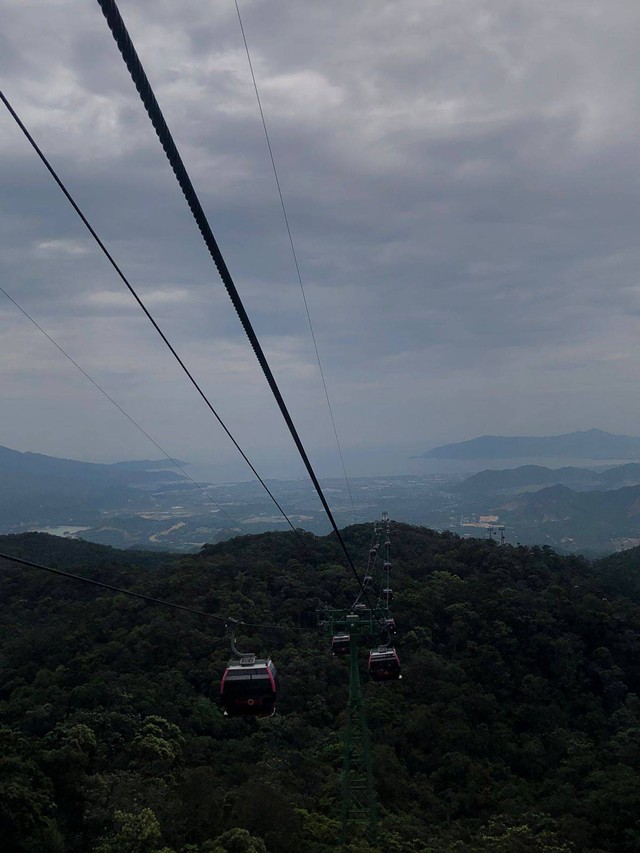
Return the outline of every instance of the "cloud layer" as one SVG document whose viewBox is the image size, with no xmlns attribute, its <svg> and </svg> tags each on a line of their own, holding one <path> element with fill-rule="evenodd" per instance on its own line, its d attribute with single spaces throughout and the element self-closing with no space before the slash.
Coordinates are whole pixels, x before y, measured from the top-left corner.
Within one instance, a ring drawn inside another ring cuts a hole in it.
<svg viewBox="0 0 640 853">
<path fill-rule="evenodd" d="M 638 435 L 639 311 L 637 220 L 640 209 L 639 97 L 633 70 L 639 42 L 640 11 L 635 3 L 516 3 L 509 0 L 303 4 L 244 0 L 240 5 L 345 455 L 386 445 L 416 453 L 432 445 L 485 433 L 552 433 L 594 426 Z M 2 88 L 253 458 L 274 473 L 294 454 L 257 367 L 96 3 L 69 0 L 47 3 L 2 1 L 5 25 L 0 47 Z M 325 459 L 331 453 L 332 434 L 305 314 L 293 266 L 233 2 L 121 0 L 123 15 L 211 222 L 212 226 L 310 450 Z M 174 456 L 215 462 L 233 453 L 6 113 L 1 116 L 2 286 Z M 2 419 L 1 444 L 94 460 L 149 455 L 149 448 L 7 301 L 0 301 Z"/>
</svg>

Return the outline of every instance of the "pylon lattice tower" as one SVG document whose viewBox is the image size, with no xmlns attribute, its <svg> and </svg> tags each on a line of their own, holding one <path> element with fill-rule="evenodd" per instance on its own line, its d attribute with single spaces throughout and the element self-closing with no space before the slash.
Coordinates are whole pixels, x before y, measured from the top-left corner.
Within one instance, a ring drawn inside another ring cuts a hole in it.
<svg viewBox="0 0 640 853">
<path fill-rule="evenodd" d="M 380 622 L 386 611 L 382 608 L 366 609 L 361 612 L 350 610 L 326 610 L 319 613 L 320 623 L 330 637 L 342 632 L 349 633 L 349 694 L 343 745 L 343 763 L 340 792 L 341 798 L 342 844 L 348 843 L 350 825 L 360 826 L 372 841 L 376 841 L 378 825 L 377 802 L 372 767 L 370 739 L 361 687 L 358 659 L 358 641 L 360 637 L 370 638 L 378 633 Z"/>
</svg>

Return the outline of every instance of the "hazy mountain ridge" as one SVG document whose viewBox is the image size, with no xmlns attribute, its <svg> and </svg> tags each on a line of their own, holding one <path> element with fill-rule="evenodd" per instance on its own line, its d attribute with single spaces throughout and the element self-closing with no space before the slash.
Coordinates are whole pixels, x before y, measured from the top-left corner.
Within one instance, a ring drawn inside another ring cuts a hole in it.
<svg viewBox="0 0 640 853">
<path fill-rule="evenodd" d="M 448 487 L 452 502 L 449 508 L 427 514 L 426 522 L 439 529 L 450 529 L 462 535 L 478 535 L 483 528 L 491 535 L 490 530 L 496 527 L 503 528 L 508 542 L 530 544 L 547 544 L 564 551 L 599 556 L 606 553 L 628 549 L 640 543 L 640 463 L 628 463 L 601 470 L 573 467 L 551 468 L 534 465 L 526 465 L 515 468 L 484 470 Z"/>
<path fill-rule="evenodd" d="M 478 437 L 467 441 L 439 446 L 421 454 L 419 458 L 432 459 L 514 459 L 521 458 L 634 459 L 640 459 L 640 438 L 622 435 L 617 435 L 596 429 L 553 436 L 498 436 L 490 435 Z"/>
<path fill-rule="evenodd" d="M 569 466 L 555 469 L 544 466 L 527 465 L 509 469 L 487 469 L 467 478 L 457 486 L 457 490 L 465 495 L 522 490 L 555 485 L 565 485 L 580 491 L 591 490 L 607 490 L 640 484 L 640 463 L 628 463 L 602 471 L 597 471 Z"/>
<path fill-rule="evenodd" d="M 48 477 L 53 476 L 63 477 L 68 480 L 91 481 L 98 483 L 111 483 L 122 485 L 140 481 L 140 474 L 149 474 L 150 478 L 157 477 L 159 468 L 168 468 L 171 464 L 167 461 L 138 460 L 118 462 L 110 464 L 87 462 L 45 455 L 39 453 L 18 451 L 0 445 L 0 476 L 7 476 L 11 475 Z M 180 475 L 174 471 L 165 471 L 162 476 L 166 479 L 180 479 Z"/>
<path fill-rule="evenodd" d="M 518 495 L 495 508 L 500 514 L 501 520 L 518 530 L 523 540 L 529 542 L 533 536 L 537 542 L 571 543 L 579 541 L 581 550 L 603 550 L 608 541 L 610 552 L 617 549 L 622 541 L 632 544 L 640 543 L 640 485 L 604 491 L 575 491 L 560 483 L 536 492 Z"/>
<path fill-rule="evenodd" d="M 600 481 L 596 472 L 574 467 L 565 467 L 558 469 L 553 469 L 543 466 L 527 465 L 511 469 L 487 469 L 469 477 L 457 486 L 457 490 L 463 494 L 468 495 L 522 490 L 559 484 L 566 485 L 583 485 L 594 489 Z"/>
<path fill-rule="evenodd" d="M 140 490 L 168 481 L 177 482 L 184 478 L 171 470 L 158 470 L 159 462 L 117 463 L 113 465 L 85 462 L 14 450 L 0 445 L 0 518 L 4 524 L 16 524 L 36 521 L 52 524 L 74 523 L 81 524 L 91 520 L 98 511 L 107 510 L 135 503 L 139 498 Z"/>
</svg>

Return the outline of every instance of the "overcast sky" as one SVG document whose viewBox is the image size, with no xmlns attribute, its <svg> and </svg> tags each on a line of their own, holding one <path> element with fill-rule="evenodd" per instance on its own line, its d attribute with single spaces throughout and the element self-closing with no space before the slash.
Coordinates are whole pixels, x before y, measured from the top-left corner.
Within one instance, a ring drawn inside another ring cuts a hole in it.
<svg viewBox="0 0 640 853">
<path fill-rule="evenodd" d="M 636 1 L 395 0 L 391 2 L 241 0 L 241 9 L 347 466 L 353 474 L 389 470 L 390 464 L 435 445 L 485 434 L 552 434 L 593 427 L 640 435 L 640 302 L 638 224 L 640 213 L 640 7 Z M 302 474 L 290 440 L 100 11 L 92 0 L 1 0 L 0 70 L 3 90 L 261 472 L 270 477 Z M 337 453 L 260 120 L 233 0 L 120 0 L 120 9 L 235 280 L 308 448 L 323 473 L 338 473 Z M 245 474 L 232 448 L 5 111 L 0 107 L 2 285 L 171 455 Z M 95 461 L 158 456 L 157 451 L 0 295 L 0 445 Z"/>
</svg>

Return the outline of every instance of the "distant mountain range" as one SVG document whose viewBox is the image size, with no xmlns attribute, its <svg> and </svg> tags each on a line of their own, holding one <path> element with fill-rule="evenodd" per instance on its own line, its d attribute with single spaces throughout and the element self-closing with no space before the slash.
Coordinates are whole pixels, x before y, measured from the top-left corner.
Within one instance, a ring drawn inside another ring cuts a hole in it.
<svg viewBox="0 0 640 853">
<path fill-rule="evenodd" d="M 519 495 L 497 507 L 502 522 L 511 525 L 518 531 L 521 541 L 543 544 L 545 540 L 570 550 L 603 551 L 640 544 L 640 485 L 607 491 L 576 492 L 563 485 L 555 485 L 536 492 Z"/>
<path fill-rule="evenodd" d="M 139 500 L 140 491 L 160 483 L 178 481 L 184 479 L 174 471 L 158 470 L 170 463 L 155 461 L 142 461 L 107 464 L 89 463 L 28 452 L 20 452 L 0 445 L 0 523 L 4 526 L 14 523 L 45 522 L 49 524 L 63 524 L 71 520 L 80 525 L 92 519 L 97 511 L 135 503 Z"/>
<path fill-rule="evenodd" d="M 628 463 L 602 471 L 573 467 L 564 467 L 556 469 L 534 465 L 526 465 L 511 469 L 493 470 L 485 470 L 469 477 L 457 486 L 457 491 L 466 496 L 534 491 L 550 485 L 563 485 L 579 491 L 592 490 L 610 490 L 640 484 L 640 463 Z"/>
<path fill-rule="evenodd" d="M 526 544 L 549 544 L 560 549 L 595 554 L 631 547 L 640 543 L 640 463 L 627 463 L 599 471 L 576 467 L 551 468 L 534 465 L 526 465 L 511 469 L 481 471 L 450 488 L 450 493 L 458 498 L 458 513 L 469 521 L 482 517 L 496 517 L 496 523 L 511 531 L 511 536 Z M 459 529 L 462 533 L 473 528 L 468 525 Z"/>
<path fill-rule="evenodd" d="M 617 435 L 595 429 L 554 436 L 539 437 L 527 436 L 483 436 L 466 441 L 439 446 L 424 453 L 418 458 L 433 459 L 504 459 L 535 458 L 558 459 L 640 459 L 640 438 L 622 435 Z"/>
<path fill-rule="evenodd" d="M 140 460 L 117 462 L 112 464 L 90 463 L 31 452 L 21 452 L 0 445 L 0 476 L 11 474 L 46 476 L 61 476 L 68 478 L 103 482 L 120 483 L 131 482 L 133 473 L 137 477 L 140 471 L 147 472 L 169 467 L 170 463 L 165 460 Z"/>
</svg>

